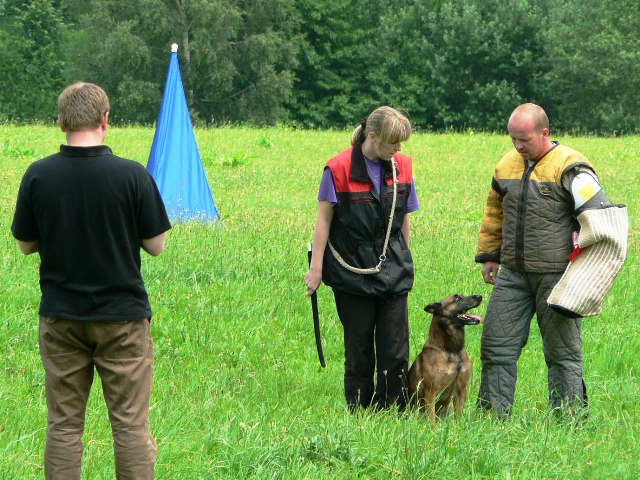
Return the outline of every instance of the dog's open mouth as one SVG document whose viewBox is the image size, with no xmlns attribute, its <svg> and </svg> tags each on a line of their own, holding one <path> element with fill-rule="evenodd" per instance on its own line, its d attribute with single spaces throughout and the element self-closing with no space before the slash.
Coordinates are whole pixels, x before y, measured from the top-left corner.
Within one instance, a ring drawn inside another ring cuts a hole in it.
<svg viewBox="0 0 640 480">
<path fill-rule="evenodd" d="M 461 312 L 457 314 L 457 320 L 461 323 L 465 325 L 476 325 L 483 322 L 483 318 L 479 315 L 469 314 L 466 312 Z"/>
</svg>

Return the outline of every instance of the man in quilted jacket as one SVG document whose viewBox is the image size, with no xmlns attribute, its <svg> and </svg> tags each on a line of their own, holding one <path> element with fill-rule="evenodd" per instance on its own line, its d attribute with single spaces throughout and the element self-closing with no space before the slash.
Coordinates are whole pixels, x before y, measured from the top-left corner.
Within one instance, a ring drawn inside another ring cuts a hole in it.
<svg viewBox="0 0 640 480">
<path fill-rule="evenodd" d="M 505 154 L 495 168 L 481 229 L 475 261 L 483 264 L 482 274 L 485 282 L 494 286 L 487 309 L 481 344 L 482 374 L 477 406 L 504 415 L 510 415 L 514 401 L 518 360 L 527 341 L 534 313 L 542 336 L 545 361 L 548 369 L 548 386 L 550 406 L 555 409 L 586 406 L 587 396 L 583 376 L 581 320 L 549 307 L 546 299 L 569 265 L 569 256 L 574 249 L 573 235 L 580 229 L 576 217 L 584 209 L 605 207 L 611 204 L 604 193 L 590 161 L 579 152 L 549 139 L 549 122 L 545 111 L 538 105 L 527 103 L 517 107 L 509 118 L 508 129 L 514 148 Z"/>
</svg>

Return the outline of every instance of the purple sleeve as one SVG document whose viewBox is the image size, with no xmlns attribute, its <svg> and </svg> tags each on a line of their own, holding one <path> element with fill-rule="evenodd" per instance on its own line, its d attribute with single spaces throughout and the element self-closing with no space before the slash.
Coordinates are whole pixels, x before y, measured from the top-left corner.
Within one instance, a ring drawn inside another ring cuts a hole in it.
<svg viewBox="0 0 640 480">
<path fill-rule="evenodd" d="M 331 202 L 334 207 L 337 203 L 337 197 L 334 183 L 330 168 L 325 168 L 321 182 L 319 191 L 318 196 L 318 201 L 327 201 Z"/>
<path fill-rule="evenodd" d="M 416 191 L 415 180 L 416 179 L 412 178 L 412 185 L 411 192 L 407 201 L 406 213 L 411 213 L 420 209 L 420 206 Z"/>
</svg>

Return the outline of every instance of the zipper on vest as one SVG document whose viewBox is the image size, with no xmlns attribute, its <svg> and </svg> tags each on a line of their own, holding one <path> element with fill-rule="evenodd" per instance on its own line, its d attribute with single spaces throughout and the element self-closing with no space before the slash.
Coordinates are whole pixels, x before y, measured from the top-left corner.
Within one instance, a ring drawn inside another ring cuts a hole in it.
<svg viewBox="0 0 640 480">
<path fill-rule="evenodd" d="M 520 269 L 524 270 L 525 266 L 524 252 L 525 222 L 527 206 L 528 192 L 528 186 L 531 174 L 537 163 L 533 163 L 527 167 L 521 181 L 521 191 L 517 211 L 516 234 L 515 252 L 516 258 L 516 264 Z M 524 159 L 526 165 L 526 159 Z"/>
</svg>

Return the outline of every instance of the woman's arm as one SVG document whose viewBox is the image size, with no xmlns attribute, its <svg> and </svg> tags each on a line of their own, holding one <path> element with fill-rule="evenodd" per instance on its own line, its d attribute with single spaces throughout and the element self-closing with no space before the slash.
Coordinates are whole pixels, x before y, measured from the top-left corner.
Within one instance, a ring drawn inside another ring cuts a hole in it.
<svg viewBox="0 0 640 480">
<path fill-rule="evenodd" d="M 305 277 L 305 283 L 307 287 L 307 295 L 311 295 L 319 288 L 322 278 L 323 261 L 324 253 L 328 240 L 329 232 L 334 213 L 331 202 L 325 201 L 319 201 L 318 205 L 317 218 L 313 236 L 312 256 L 310 268 Z"/>
</svg>

